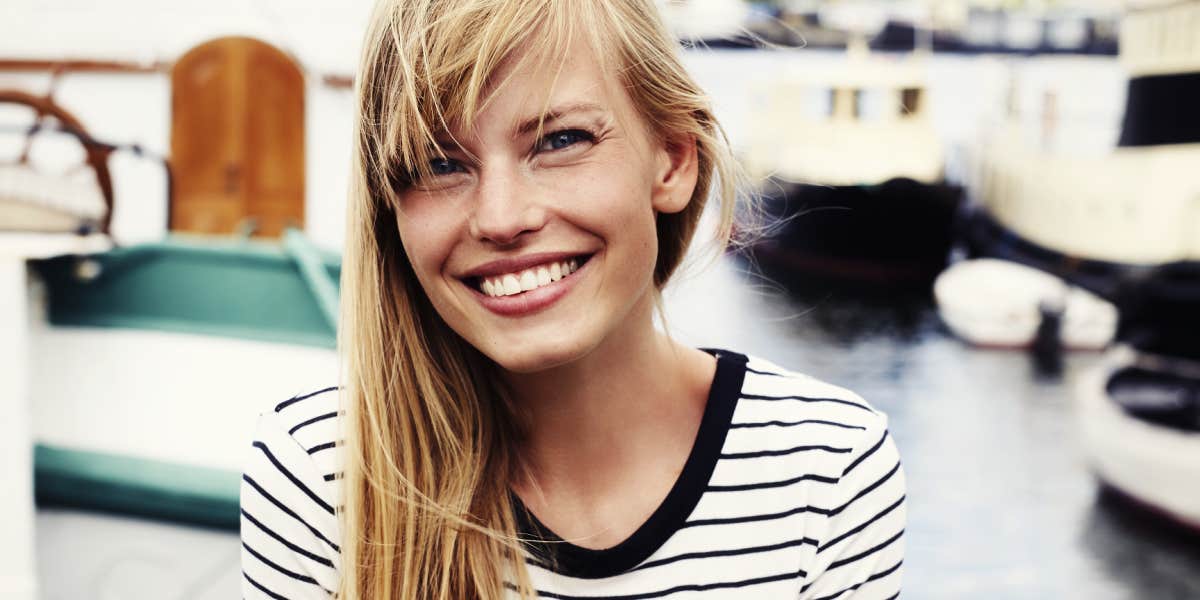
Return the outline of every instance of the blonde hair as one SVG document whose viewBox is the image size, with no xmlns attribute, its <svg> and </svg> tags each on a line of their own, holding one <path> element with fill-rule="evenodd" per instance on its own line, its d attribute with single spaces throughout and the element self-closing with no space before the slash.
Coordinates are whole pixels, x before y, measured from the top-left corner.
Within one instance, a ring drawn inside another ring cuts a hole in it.
<svg viewBox="0 0 1200 600">
<path fill-rule="evenodd" d="M 682 261 L 711 191 L 722 201 L 717 237 L 724 244 L 731 232 L 736 173 L 727 143 L 704 94 L 681 65 L 675 41 L 665 30 L 652 0 L 379 0 L 371 17 L 357 80 L 357 116 L 351 193 L 349 199 L 339 347 L 344 360 L 345 457 L 340 598 L 347 600 L 390 598 L 449 600 L 501 598 L 511 586 L 528 598 L 532 595 L 508 485 L 520 467 L 514 450 L 520 431 L 518 415 L 499 384 L 497 367 L 448 327 L 435 312 L 409 265 L 396 230 L 396 192 L 410 173 L 421 173 L 435 155 L 433 138 L 454 124 L 469 124 L 499 85 L 493 77 L 505 59 L 553 58 L 578 35 L 588 42 L 608 73 L 615 73 L 649 131 L 659 136 L 688 134 L 698 146 L 698 182 L 689 204 L 682 212 L 657 216 L 659 247 L 653 282 L 660 290 Z"/>
</svg>

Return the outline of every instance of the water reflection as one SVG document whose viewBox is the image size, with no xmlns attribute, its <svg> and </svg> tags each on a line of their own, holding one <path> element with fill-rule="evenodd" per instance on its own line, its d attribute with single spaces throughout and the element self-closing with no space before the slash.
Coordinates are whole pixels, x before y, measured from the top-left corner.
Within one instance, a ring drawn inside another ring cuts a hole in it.
<svg viewBox="0 0 1200 600">
<path fill-rule="evenodd" d="M 1080 539 L 1080 547 L 1097 562 L 1097 567 L 1116 579 L 1139 591 L 1139 598 L 1188 599 L 1200 598 L 1200 583 L 1195 575 L 1200 571 L 1200 534 L 1164 521 L 1156 515 L 1132 507 L 1127 498 L 1108 488 L 1097 492 L 1096 500 L 1083 527 L 1083 534 Z"/>
</svg>

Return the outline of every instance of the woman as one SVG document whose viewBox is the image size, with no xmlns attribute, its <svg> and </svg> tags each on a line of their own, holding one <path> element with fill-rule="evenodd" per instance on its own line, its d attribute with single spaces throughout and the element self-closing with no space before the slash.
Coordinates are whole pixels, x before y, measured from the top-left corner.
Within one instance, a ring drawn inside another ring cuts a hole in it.
<svg viewBox="0 0 1200 600">
<path fill-rule="evenodd" d="M 852 393 L 730 351 L 683 348 L 652 325 L 660 291 L 684 255 L 711 190 L 722 201 L 720 237 L 729 237 L 735 175 L 726 144 L 702 92 L 686 74 L 650 0 L 382 0 L 372 18 L 358 80 L 359 116 L 343 282 L 344 385 L 283 402 L 263 417 L 242 487 L 245 598 L 530 598 L 890 598 L 899 592 L 904 516 L 903 474 L 883 416 Z"/>
</svg>

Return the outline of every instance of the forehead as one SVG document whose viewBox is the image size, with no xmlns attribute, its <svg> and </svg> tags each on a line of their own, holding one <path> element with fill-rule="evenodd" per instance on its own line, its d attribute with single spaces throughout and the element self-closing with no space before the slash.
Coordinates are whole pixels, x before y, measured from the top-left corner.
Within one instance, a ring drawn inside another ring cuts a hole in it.
<svg viewBox="0 0 1200 600">
<path fill-rule="evenodd" d="M 616 66 L 597 53 L 586 41 L 578 38 L 564 49 L 540 49 L 528 44 L 504 60 L 488 80 L 488 86 L 478 113 L 472 121 L 472 129 L 476 131 L 498 128 L 514 129 L 530 118 L 549 118 L 557 115 L 559 109 L 567 107 L 578 113 L 602 113 L 627 125 L 636 123 L 636 111 L 617 75 Z"/>
</svg>

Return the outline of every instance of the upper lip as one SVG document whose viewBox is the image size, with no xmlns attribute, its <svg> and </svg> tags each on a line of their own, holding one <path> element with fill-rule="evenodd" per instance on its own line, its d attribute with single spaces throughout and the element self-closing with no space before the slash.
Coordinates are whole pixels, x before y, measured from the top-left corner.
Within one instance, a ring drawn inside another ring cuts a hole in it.
<svg viewBox="0 0 1200 600">
<path fill-rule="evenodd" d="M 564 261 L 589 254 L 585 252 L 543 252 L 514 257 L 498 259 L 478 266 L 461 275 L 461 278 L 486 277 L 519 272 L 537 266 L 550 263 Z"/>
</svg>

